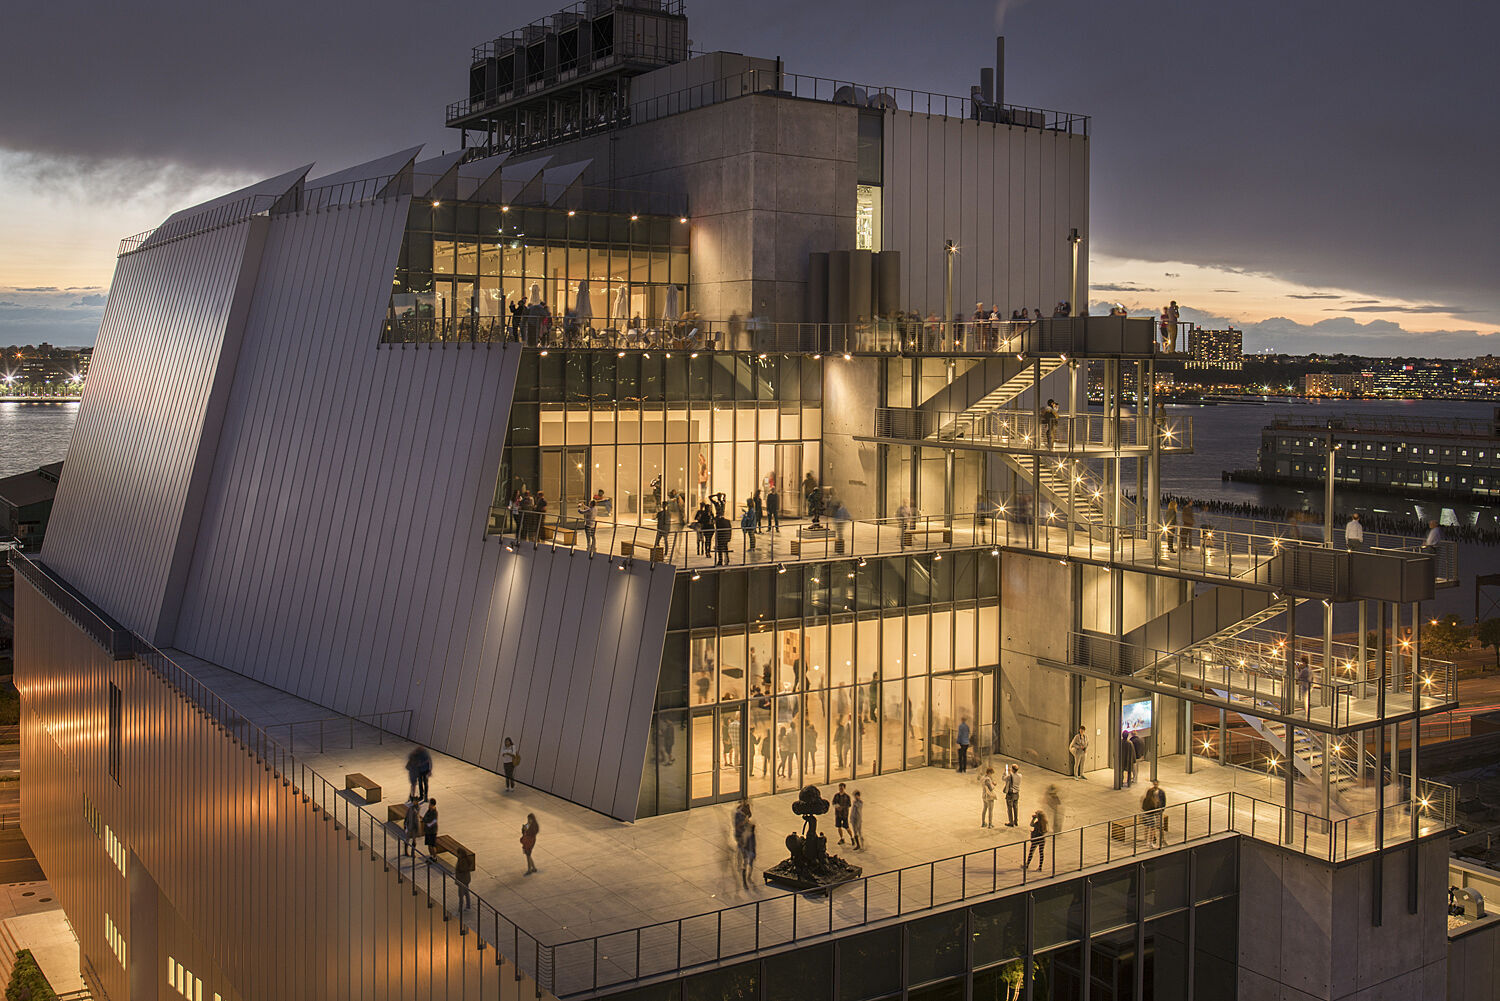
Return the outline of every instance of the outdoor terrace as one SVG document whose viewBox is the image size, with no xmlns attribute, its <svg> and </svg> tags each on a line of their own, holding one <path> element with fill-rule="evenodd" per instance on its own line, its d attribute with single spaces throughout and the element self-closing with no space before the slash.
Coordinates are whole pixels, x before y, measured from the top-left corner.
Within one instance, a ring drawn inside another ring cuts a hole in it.
<svg viewBox="0 0 1500 1001">
<path fill-rule="evenodd" d="M 1259 523 L 1249 532 L 1201 525 L 1201 541 L 1192 547 L 1172 546 L 1162 526 L 1133 524 L 1122 527 L 1068 519 L 1055 507 L 1034 518 L 1029 495 L 996 500 L 993 518 L 970 512 L 874 519 L 841 518 L 827 513 L 817 529 L 806 520 L 787 520 L 777 532 L 765 531 L 749 536 L 739 527 L 740 510 L 725 510 L 733 525 L 726 554 L 703 550 L 697 529 L 675 527 L 664 533 L 650 526 L 597 521 L 592 545 L 576 511 L 545 518 L 527 513 L 518 527 L 503 506 L 491 508 L 489 533 L 509 545 L 544 545 L 671 564 L 681 571 L 701 572 L 722 565 L 782 565 L 800 562 L 846 560 L 900 554 L 944 553 L 951 550 L 985 548 L 1036 554 L 1176 577 L 1348 601 L 1352 590 L 1372 584 L 1371 571 L 1404 587 L 1417 586 L 1430 565 L 1439 587 L 1457 582 L 1456 544 L 1446 540 L 1428 552 L 1417 539 L 1365 533 L 1365 551 L 1349 553 L 1338 532 L 1332 548 L 1301 538 L 1294 526 Z M 1358 581 L 1350 569 L 1356 557 L 1361 571 Z"/>
<path fill-rule="evenodd" d="M 1026 869 L 1024 829 L 980 829 L 977 778 L 931 767 L 856 781 L 866 802 L 867 851 L 843 854 L 864 867 L 865 877 L 826 896 L 793 894 L 755 882 L 744 888 L 736 877 L 730 803 L 623 824 L 525 786 L 507 795 L 498 775 L 438 754 L 430 792 L 441 804 L 444 829 L 477 853 L 470 908 L 459 909 L 457 885 L 445 863 L 402 859 L 400 831 L 384 821 L 386 803 L 365 806 L 329 779 L 356 770 L 380 782 L 392 801 L 404 800 L 406 742 L 335 716 L 318 747 L 308 733 L 293 747 L 264 736 L 267 730 L 326 710 L 175 651 L 149 655 L 154 667 L 227 721 L 229 731 L 253 742 L 311 804 L 345 826 L 402 877 L 559 997 L 583 996 L 647 979 L 1013 890 L 1035 882 L 1116 864 L 1157 850 L 1135 818 L 1141 789 L 1113 790 L 1106 770 L 1081 783 L 1028 765 L 1022 815 L 1040 807 L 1047 783 L 1059 784 L 1064 804 L 1062 831 L 1048 836 L 1044 869 Z M 1316 814 L 1318 790 L 1299 782 L 1293 810 L 1273 802 L 1284 795 L 1283 778 L 1197 760 L 1190 774 L 1179 756 L 1157 764 L 1168 801 L 1165 849 L 1233 834 L 1255 838 L 1325 861 L 1339 862 L 1447 830 L 1453 821 L 1451 789 L 1423 783 L 1414 799 L 1394 785 L 1381 812 L 1370 789 L 1355 790 L 1328 820 Z M 754 800 L 763 868 L 780 860 L 782 835 L 801 826 L 784 795 Z M 525 878 L 516 834 L 529 811 L 539 816 L 538 874 Z"/>
</svg>

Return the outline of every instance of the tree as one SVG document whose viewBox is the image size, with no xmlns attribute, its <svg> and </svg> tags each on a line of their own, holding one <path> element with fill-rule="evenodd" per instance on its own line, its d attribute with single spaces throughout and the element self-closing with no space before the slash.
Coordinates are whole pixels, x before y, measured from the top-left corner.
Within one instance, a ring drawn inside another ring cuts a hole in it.
<svg viewBox="0 0 1500 1001">
<path fill-rule="evenodd" d="M 1457 615 L 1450 614 L 1430 623 L 1422 634 L 1423 644 L 1427 651 L 1439 657 L 1449 657 L 1468 648 L 1471 636 L 1470 630 Z"/>
<path fill-rule="evenodd" d="M 1496 667 L 1500 670 L 1500 618 L 1490 618 L 1479 624 L 1476 630 L 1476 637 L 1481 646 L 1494 648 L 1496 657 Z"/>
</svg>

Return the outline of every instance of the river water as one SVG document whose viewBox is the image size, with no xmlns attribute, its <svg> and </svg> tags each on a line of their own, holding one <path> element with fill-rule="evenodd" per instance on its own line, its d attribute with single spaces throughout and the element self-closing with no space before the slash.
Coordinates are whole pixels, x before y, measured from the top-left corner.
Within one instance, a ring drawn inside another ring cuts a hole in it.
<svg viewBox="0 0 1500 1001">
<path fill-rule="evenodd" d="M 12 475 L 63 459 L 78 410 L 78 403 L 26 403 L 0 402 L 0 477 Z"/>
</svg>

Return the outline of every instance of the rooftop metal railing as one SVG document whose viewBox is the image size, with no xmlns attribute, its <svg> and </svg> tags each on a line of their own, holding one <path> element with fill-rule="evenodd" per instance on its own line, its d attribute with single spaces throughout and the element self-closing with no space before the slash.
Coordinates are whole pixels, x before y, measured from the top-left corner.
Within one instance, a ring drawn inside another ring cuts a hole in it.
<svg viewBox="0 0 1500 1001">
<path fill-rule="evenodd" d="M 1490 423 L 1478 420 L 1421 418 L 1387 414 L 1357 414 L 1345 413 L 1334 416 L 1314 416 L 1286 413 L 1272 416 L 1269 428 L 1309 433 L 1325 438 L 1329 432 L 1342 433 L 1468 437 L 1495 439 L 1494 428 Z"/>
<path fill-rule="evenodd" d="M 1232 833 L 1275 844 L 1334 864 L 1451 828 L 1454 816 L 1451 789 L 1424 782 L 1417 798 L 1386 807 L 1384 837 L 1377 841 L 1375 812 L 1334 820 L 1230 791 L 1170 806 L 1160 812 L 1142 812 L 1034 838 L 1017 833 L 1007 844 L 859 878 L 819 896 L 788 893 L 693 915 L 548 946 L 552 979 L 545 985 L 559 998 L 584 995 L 658 977 L 675 977 L 687 971 L 948 906 L 1169 849 L 1187 846 Z"/>
<path fill-rule="evenodd" d="M 544 350 L 687 351 L 725 350 L 843 355 L 863 354 L 1040 355 L 1128 354 L 1145 357 L 1160 349 L 1150 319 L 1135 317 L 1049 317 L 1038 320 L 969 322 L 878 317 L 867 323 L 808 323 L 761 320 L 711 320 L 690 313 L 679 319 L 598 319 L 551 315 L 445 317 L 388 315 L 380 338 L 382 343 L 474 344 L 515 343 Z"/>
<path fill-rule="evenodd" d="M 1194 647 L 1175 653 L 1164 652 L 1095 633 L 1077 631 L 1071 635 L 1069 663 L 1114 676 L 1199 693 L 1203 700 L 1256 717 L 1300 722 L 1321 729 L 1346 729 L 1374 725 L 1383 718 L 1406 716 L 1416 706 L 1429 713 L 1450 709 L 1455 697 L 1455 674 L 1451 664 L 1423 661 L 1415 678 L 1420 700 L 1413 702 L 1411 680 L 1393 673 L 1386 677 L 1385 717 L 1378 712 L 1379 679 L 1359 680 L 1336 671 L 1311 670 L 1301 679 L 1294 665 L 1289 682 L 1284 652 L 1266 656 L 1259 646 L 1231 641 Z"/>
<path fill-rule="evenodd" d="M 1051 420 L 1028 411 L 995 409 L 987 412 L 926 411 L 912 408 L 877 408 L 875 412 L 874 436 L 978 445 L 1029 452 L 1041 450 L 1064 455 L 1083 452 L 1106 454 L 1117 448 L 1139 449 L 1151 447 L 1149 424 L 1143 413 L 1124 417 L 1117 423 L 1107 415 L 1099 413 L 1060 414 Z M 1156 420 L 1158 442 L 1162 452 L 1191 452 L 1193 448 L 1193 418 L 1177 415 Z"/>
<path fill-rule="evenodd" d="M 755 67 L 687 88 L 621 103 L 605 111 L 598 122 L 576 123 L 575 133 L 584 126 L 613 128 L 715 104 L 755 94 L 988 122 L 1088 137 L 1090 116 L 1056 110 L 1017 105 L 1001 105 L 979 99 L 890 86 L 875 87 L 853 81 Z M 489 96 L 477 106 L 471 97 L 447 105 L 446 122 L 450 124 L 470 116 L 490 105 L 521 96 L 526 89 L 538 86 L 536 78 L 517 81 L 506 93 Z M 509 148 L 503 143 L 495 152 Z M 543 140 L 554 141 L 561 135 Z"/>
</svg>

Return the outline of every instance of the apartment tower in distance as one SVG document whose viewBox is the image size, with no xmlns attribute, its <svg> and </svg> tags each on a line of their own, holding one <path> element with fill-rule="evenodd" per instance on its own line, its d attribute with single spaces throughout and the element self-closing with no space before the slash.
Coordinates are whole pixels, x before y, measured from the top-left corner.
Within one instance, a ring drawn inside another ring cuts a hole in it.
<svg viewBox="0 0 1500 1001">
<path fill-rule="evenodd" d="M 1191 421 L 1166 414 L 1150 393 L 1161 351 L 1152 318 L 1080 315 L 1088 284 L 1089 119 L 1006 103 L 1003 59 L 963 98 L 798 75 L 774 59 L 691 51 L 679 0 L 589 1 L 474 49 L 467 97 L 447 110 L 465 148 L 433 158 L 414 148 L 326 175 L 301 167 L 177 214 L 124 244 L 42 553 L 16 559 L 23 826 L 77 933 L 90 990 L 108 999 L 541 998 L 697 999 L 1442 998 L 1450 984 L 1444 896 L 1452 792 L 1421 777 L 1421 720 L 1454 706 L 1453 670 L 1421 652 L 1422 603 L 1456 579 L 1452 547 L 1398 538 L 1285 537 L 1258 525 L 1165 522 L 1155 505 L 1162 462 L 1193 448 Z M 842 784 L 862 792 L 864 848 L 830 845 L 864 873 L 827 893 L 789 893 L 760 878 L 803 824 L 788 806 Z M 440 832 L 404 858 L 408 751 L 431 748 Z M 978 826 L 983 769 L 1021 766 L 1018 826 Z M 730 865 L 731 806 L 746 799 L 759 829 L 760 860 L 745 882 Z M 536 818 L 538 873 L 523 877 L 517 831 Z M 1358 621 L 1357 645 L 1334 642 L 1334 619 Z M 1171 794 L 1164 812 L 1142 811 L 1152 781 Z"/>
</svg>

